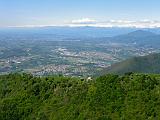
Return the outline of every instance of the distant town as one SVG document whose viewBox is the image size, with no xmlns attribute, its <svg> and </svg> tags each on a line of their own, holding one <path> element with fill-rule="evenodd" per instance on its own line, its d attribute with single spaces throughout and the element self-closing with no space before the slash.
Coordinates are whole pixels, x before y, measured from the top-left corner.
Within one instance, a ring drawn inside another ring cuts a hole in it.
<svg viewBox="0 0 160 120">
<path fill-rule="evenodd" d="M 10 35 L 0 35 L 0 43 L 1 41 L 0 48 L 0 73 L 3 74 L 11 72 L 26 72 L 31 73 L 38 76 L 58 74 L 62 74 L 68 76 L 90 76 L 94 75 L 110 66 L 111 64 L 116 63 L 134 56 L 142 56 L 147 55 L 151 53 L 155 53 L 160 51 L 160 50 L 157 46 L 151 45 L 139 44 L 135 42 L 122 42 L 112 41 L 107 38 L 97 38 L 93 40 L 91 38 L 87 38 L 87 39 L 79 37 L 79 39 L 75 38 L 69 38 L 62 36 L 58 37 L 51 35 L 27 35 L 23 34 L 18 36 Z"/>
</svg>

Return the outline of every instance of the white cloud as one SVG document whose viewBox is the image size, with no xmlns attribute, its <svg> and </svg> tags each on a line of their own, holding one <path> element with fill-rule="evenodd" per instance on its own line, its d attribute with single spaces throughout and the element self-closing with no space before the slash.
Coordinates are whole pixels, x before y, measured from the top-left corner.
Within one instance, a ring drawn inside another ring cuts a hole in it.
<svg viewBox="0 0 160 120">
<path fill-rule="evenodd" d="M 143 20 L 136 21 L 130 20 L 113 20 L 103 21 L 99 21 L 94 19 L 86 18 L 81 18 L 83 19 L 73 20 L 70 22 L 67 21 L 60 25 L 53 25 L 49 24 L 43 25 L 31 25 L 17 26 L 20 27 L 38 27 L 53 26 L 63 26 L 78 27 L 88 26 L 95 27 L 127 27 L 142 28 L 155 28 L 160 27 L 160 21 L 148 20 L 147 19 Z M 18 27 L 16 26 L 8 26 L 11 27 Z"/>
<path fill-rule="evenodd" d="M 160 27 L 160 21 L 144 20 L 135 21 L 123 20 L 114 20 L 102 21 L 98 21 L 88 18 L 82 18 L 84 19 L 75 20 L 71 21 L 71 23 L 67 25 L 74 27 L 81 26 L 86 26 L 101 27 L 128 27 L 143 28 L 153 28 Z"/>
<path fill-rule="evenodd" d="M 87 18 L 81 18 L 83 19 L 73 20 L 70 22 L 73 24 L 93 24 L 97 22 L 93 19 Z"/>
</svg>

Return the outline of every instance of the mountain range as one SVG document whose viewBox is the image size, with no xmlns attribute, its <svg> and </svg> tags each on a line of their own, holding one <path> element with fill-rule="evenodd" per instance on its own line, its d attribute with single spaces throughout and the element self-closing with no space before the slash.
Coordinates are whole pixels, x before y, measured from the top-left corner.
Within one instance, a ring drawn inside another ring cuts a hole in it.
<svg viewBox="0 0 160 120">
<path fill-rule="evenodd" d="M 125 34 L 136 31 L 137 30 L 142 30 L 152 32 L 156 34 L 160 34 L 160 28 L 141 28 L 123 27 L 107 27 L 109 28 L 103 27 L 91 27 L 87 26 L 83 27 L 77 27 L 59 26 L 48 26 L 44 27 L 16 27 L 0 28 L 0 34 L 4 33 L 11 34 L 9 33 L 24 34 L 24 33 L 31 34 L 44 34 L 63 35 L 71 37 L 81 36 L 86 37 L 111 37 L 118 36 L 124 34 Z"/>
<path fill-rule="evenodd" d="M 159 47 L 160 43 L 160 35 L 146 30 L 137 30 L 126 34 L 120 35 L 113 37 L 110 38 L 110 41 L 120 43 L 126 43 L 128 44 L 133 43 L 138 46 L 150 46 Z"/>
</svg>

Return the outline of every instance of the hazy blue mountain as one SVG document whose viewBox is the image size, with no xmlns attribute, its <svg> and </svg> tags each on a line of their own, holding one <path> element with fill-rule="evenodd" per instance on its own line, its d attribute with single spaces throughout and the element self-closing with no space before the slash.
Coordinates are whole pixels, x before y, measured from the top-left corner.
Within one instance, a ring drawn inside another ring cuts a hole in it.
<svg viewBox="0 0 160 120">
<path fill-rule="evenodd" d="M 152 32 L 144 30 L 136 30 L 138 31 L 134 31 L 126 34 L 120 35 L 110 38 L 110 41 L 114 42 L 123 43 L 134 43 L 138 46 L 146 46 L 144 45 L 158 47 L 160 46 L 160 35 L 158 34 L 156 34 Z"/>
<path fill-rule="evenodd" d="M 157 35 L 155 33 L 148 31 L 141 30 L 137 30 L 135 31 L 134 31 L 130 33 L 127 34 L 128 37 L 138 37 L 136 38 L 141 37 L 147 37 Z"/>
<path fill-rule="evenodd" d="M 133 28 L 125 27 L 127 28 L 113 27 L 108 28 L 102 27 L 88 27 L 90 26 L 82 27 L 77 27 L 57 26 L 48 26 L 44 27 L 21 27 L 17 28 L 19 27 L 0 28 L 0 34 L 39 34 L 48 34 L 64 36 L 69 37 L 97 37 L 95 38 L 102 37 L 111 37 L 118 36 L 124 34 L 126 34 L 131 35 L 127 33 L 133 32 L 137 30 L 139 31 L 139 34 L 145 34 L 140 30 L 144 30 L 149 32 L 147 33 L 152 32 L 158 34 L 160 34 L 160 28 L 146 28 L 142 29 L 138 28 Z"/>
<path fill-rule="evenodd" d="M 3 33 L 14 33 L 21 34 L 25 33 L 30 34 L 52 34 L 63 35 L 71 37 L 83 37 L 81 36 L 86 37 L 110 37 L 122 34 L 125 34 L 136 30 L 138 29 L 132 28 L 111 28 L 95 27 L 39 27 L 27 28 L 23 27 L 21 28 L 10 28 L 0 29 L 0 32 Z"/>
</svg>

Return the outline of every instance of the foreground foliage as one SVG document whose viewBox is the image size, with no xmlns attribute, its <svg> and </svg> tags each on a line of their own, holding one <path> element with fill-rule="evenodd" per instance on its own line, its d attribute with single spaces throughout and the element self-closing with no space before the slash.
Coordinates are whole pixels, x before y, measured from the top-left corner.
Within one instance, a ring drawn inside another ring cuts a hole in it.
<svg viewBox="0 0 160 120">
<path fill-rule="evenodd" d="M 83 120 L 87 119 L 94 120 L 126 120 L 131 119 L 135 120 L 154 119 L 160 119 L 160 75 L 156 75 L 134 74 L 130 73 L 123 76 L 113 75 L 108 75 L 102 76 L 94 80 L 89 81 L 76 78 L 62 77 L 64 76 L 33 77 L 32 75 L 24 74 L 18 74 L 0 75 L 0 119 L 3 120 L 64 120 Z"/>
</svg>

